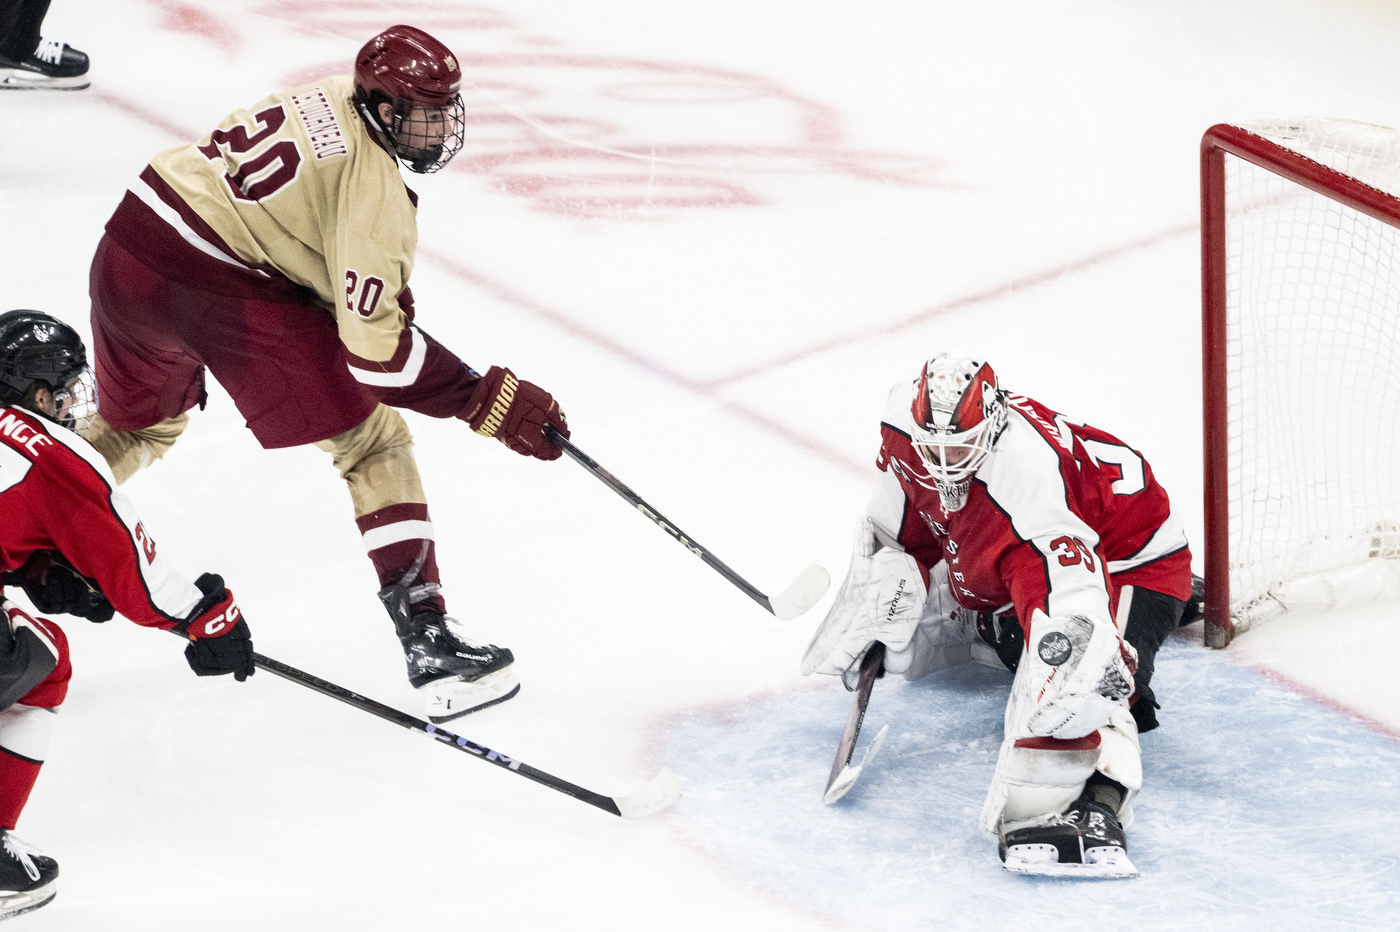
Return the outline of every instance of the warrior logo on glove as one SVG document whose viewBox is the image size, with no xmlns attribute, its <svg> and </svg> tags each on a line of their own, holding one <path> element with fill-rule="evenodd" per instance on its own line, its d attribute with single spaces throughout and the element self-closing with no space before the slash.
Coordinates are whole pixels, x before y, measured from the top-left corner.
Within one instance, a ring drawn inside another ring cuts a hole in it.
<svg viewBox="0 0 1400 932">
<path fill-rule="evenodd" d="M 554 460 L 562 455 L 560 450 L 547 440 L 543 432 L 546 424 L 552 424 L 566 440 L 570 435 L 567 420 L 550 393 L 530 382 L 520 380 L 508 369 L 493 365 L 477 383 L 466 406 L 458 416 L 465 420 L 476 433 L 499 440 L 514 452 L 544 460 Z"/>
</svg>

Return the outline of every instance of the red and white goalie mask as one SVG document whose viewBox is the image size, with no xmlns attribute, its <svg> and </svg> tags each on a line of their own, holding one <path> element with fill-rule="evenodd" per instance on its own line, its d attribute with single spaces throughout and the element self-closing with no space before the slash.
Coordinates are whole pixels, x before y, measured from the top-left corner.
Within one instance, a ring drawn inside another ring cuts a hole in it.
<svg viewBox="0 0 1400 932">
<path fill-rule="evenodd" d="M 947 511 L 958 511 L 964 506 L 972 478 L 990 453 L 1007 420 L 1006 394 L 999 389 L 996 376 L 989 364 L 965 355 L 942 353 L 931 358 L 926 364 L 917 386 L 911 409 L 913 425 L 911 440 L 915 449 L 928 469 Z"/>
</svg>

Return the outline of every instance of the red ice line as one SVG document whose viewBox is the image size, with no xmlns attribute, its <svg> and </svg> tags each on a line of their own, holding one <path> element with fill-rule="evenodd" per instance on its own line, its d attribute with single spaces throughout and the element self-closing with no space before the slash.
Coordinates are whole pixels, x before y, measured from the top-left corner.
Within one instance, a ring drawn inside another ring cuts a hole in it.
<svg viewBox="0 0 1400 932">
<path fill-rule="evenodd" d="M 566 334 L 621 359 L 666 382 L 720 404 L 725 411 L 863 480 L 871 475 L 871 466 L 820 444 L 783 423 L 742 404 L 723 399 L 719 389 L 818 354 L 905 330 L 944 315 L 954 313 L 1047 283 L 1068 274 L 1077 273 L 1196 230 L 1195 224 L 1185 224 L 1051 268 L 938 304 L 897 321 L 830 339 L 709 381 L 691 378 L 640 353 L 558 310 L 549 308 L 433 249 L 420 246 L 419 253 L 463 281 L 555 327 Z M 93 91 L 95 99 L 176 138 L 188 139 L 198 135 L 131 101 L 107 92 Z"/>
<path fill-rule="evenodd" d="M 1291 691 L 1298 694 L 1327 709 L 1356 721 L 1367 729 L 1400 742 L 1400 729 L 1380 721 L 1332 697 L 1318 691 L 1264 664 L 1246 664 L 1266 678 Z"/>
</svg>

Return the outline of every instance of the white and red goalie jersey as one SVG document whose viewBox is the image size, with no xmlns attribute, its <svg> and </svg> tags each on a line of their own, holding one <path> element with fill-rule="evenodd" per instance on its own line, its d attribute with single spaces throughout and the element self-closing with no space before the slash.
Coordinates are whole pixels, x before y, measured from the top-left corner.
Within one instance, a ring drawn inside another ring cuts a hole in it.
<svg viewBox="0 0 1400 932">
<path fill-rule="evenodd" d="M 974 477 L 963 509 L 945 512 L 939 493 L 911 442 L 911 403 L 918 383 L 902 383 L 892 389 L 881 424 L 882 445 L 876 466 L 882 471 L 868 508 L 869 517 L 927 570 L 942 560 L 948 561 L 948 585 L 959 604 L 976 611 L 1006 612 L 1013 606 L 1024 628 L 1037 608 L 1050 617 L 1077 614 L 1114 622 L 1119 588 L 1129 584 L 1186 600 L 1191 592 L 1190 551 L 1180 522 L 1143 456 L 1112 435 L 1069 419 L 1026 396 L 1010 395 L 1008 424 Z"/>
<path fill-rule="evenodd" d="M 0 574 L 22 567 L 34 551 L 57 550 L 82 574 L 95 580 L 116 611 L 140 625 L 169 630 L 186 617 L 205 595 L 192 582 L 169 566 L 117 484 L 102 456 L 76 434 L 30 412 L 11 407 L 0 407 L 0 554 Z"/>
</svg>

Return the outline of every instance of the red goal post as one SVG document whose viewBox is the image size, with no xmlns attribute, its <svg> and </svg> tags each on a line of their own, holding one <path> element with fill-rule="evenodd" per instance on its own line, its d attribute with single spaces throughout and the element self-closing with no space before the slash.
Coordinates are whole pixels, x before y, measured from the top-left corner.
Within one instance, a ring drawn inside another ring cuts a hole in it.
<svg viewBox="0 0 1400 932">
<path fill-rule="evenodd" d="M 1371 426 L 1400 417 L 1400 343 L 1389 342 L 1400 318 L 1400 200 L 1389 191 L 1400 191 L 1400 135 L 1393 130 L 1345 121 L 1314 119 L 1211 127 L 1201 141 L 1202 296 L 1206 644 L 1220 649 L 1253 620 L 1291 604 L 1281 595 L 1290 579 L 1366 562 L 1369 557 L 1398 557 L 1400 502 L 1388 490 L 1395 434 L 1373 435 Z"/>
</svg>

